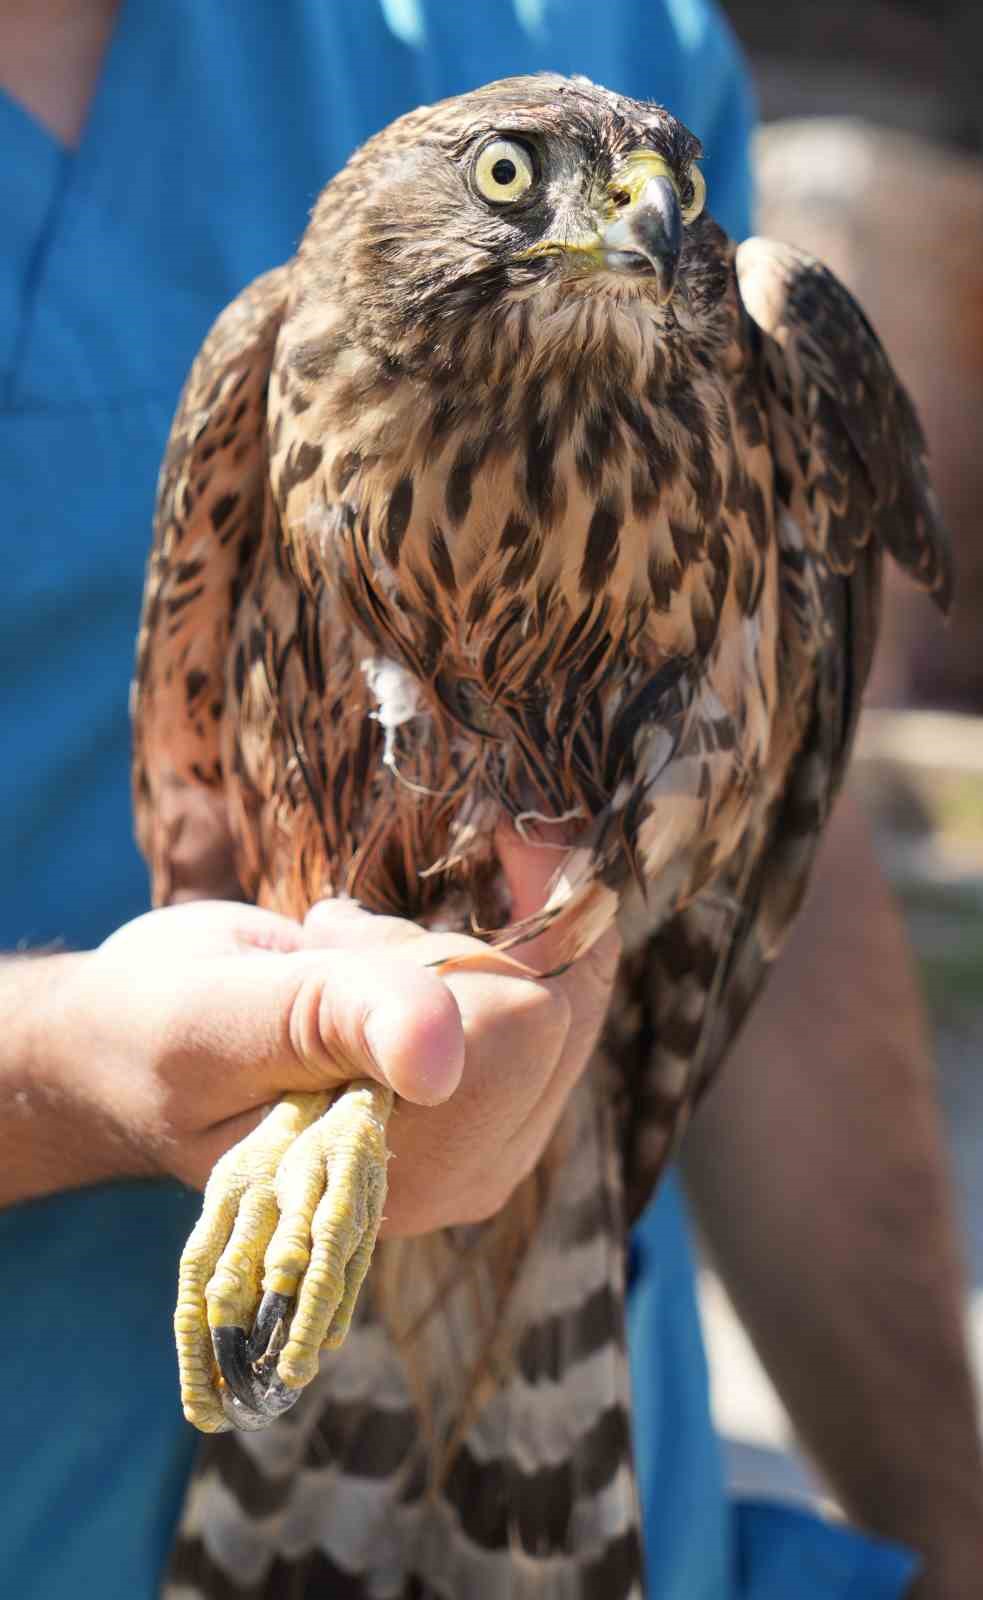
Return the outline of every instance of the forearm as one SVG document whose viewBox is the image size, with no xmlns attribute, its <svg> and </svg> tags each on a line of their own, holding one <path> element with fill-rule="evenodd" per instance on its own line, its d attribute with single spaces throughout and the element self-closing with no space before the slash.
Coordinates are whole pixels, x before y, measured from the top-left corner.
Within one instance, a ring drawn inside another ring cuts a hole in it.
<svg viewBox="0 0 983 1600">
<path fill-rule="evenodd" d="M 85 1041 L 78 1039 L 79 1074 L 72 1074 L 71 1052 L 65 1049 L 65 992 L 73 986 L 85 954 L 61 954 L 0 957 L 0 1183 L 0 1206 L 117 1176 L 131 1175 L 141 1169 L 134 1152 L 120 1139 L 108 1118 L 99 1116 L 80 1092 Z"/>
<path fill-rule="evenodd" d="M 975 1595 L 983 1562 L 983 1475 L 963 1325 L 964 1288 L 946 1160 L 921 1010 L 897 913 L 877 871 L 862 823 L 846 805 L 835 823 L 820 864 L 816 890 L 766 995 L 693 1129 L 685 1164 L 696 1209 L 735 1302 L 806 1443 L 827 1473 L 847 1512 L 863 1526 L 906 1541 L 930 1558 L 926 1594 Z"/>
</svg>

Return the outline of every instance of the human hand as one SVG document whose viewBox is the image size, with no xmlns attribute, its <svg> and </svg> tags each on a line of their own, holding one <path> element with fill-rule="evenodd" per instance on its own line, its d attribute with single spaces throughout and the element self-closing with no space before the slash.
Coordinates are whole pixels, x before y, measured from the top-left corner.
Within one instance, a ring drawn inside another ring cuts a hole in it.
<svg viewBox="0 0 983 1600">
<path fill-rule="evenodd" d="M 44 1095 L 46 1134 L 62 1125 L 58 1187 L 109 1177 L 169 1172 L 200 1188 L 220 1155 L 253 1128 L 267 1105 L 287 1091 L 308 1091 L 366 1075 L 390 1083 L 402 1101 L 390 1125 L 389 1232 L 415 1233 L 492 1214 L 534 1164 L 557 1120 L 570 1087 L 586 1063 L 606 1007 L 618 951 L 613 934 L 565 976 L 543 983 L 510 971 L 484 945 L 462 936 L 430 934 L 397 919 L 373 917 L 344 902 L 316 906 L 304 927 L 252 906 L 202 901 L 151 913 L 125 926 L 95 952 L 60 959 L 58 981 L 50 985 L 43 1036 L 34 1051 Z M 518 916 L 540 904 L 556 854 L 515 842 L 503 847 Z M 469 967 L 442 977 L 430 964 L 451 954 L 469 956 Z M 541 967 L 549 966 L 548 940 L 520 952 Z"/>
<path fill-rule="evenodd" d="M 556 1126 L 570 1092 L 591 1056 L 609 1003 L 621 945 L 613 928 L 590 952 L 555 978 L 539 981 L 520 975 L 484 944 L 463 935 L 428 932 L 402 919 L 371 916 L 348 902 L 323 901 L 306 917 L 305 938 L 320 948 L 363 952 L 372 964 L 383 951 L 420 965 L 457 957 L 467 962 L 441 975 L 456 1003 L 464 1032 L 466 1063 L 459 1086 L 438 1106 L 411 1095 L 398 1103 L 388 1125 L 389 1185 L 383 1236 L 407 1236 L 449 1225 L 479 1221 L 496 1213 L 535 1165 Z M 557 859 L 553 849 L 525 844 L 510 832 L 499 836 L 499 852 L 509 885 L 514 918 L 530 915 L 542 906 Z M 555 962 L 549 934 L 518 948 L 515 954 L 532 971 L 550 971 Z"/>
</svg>

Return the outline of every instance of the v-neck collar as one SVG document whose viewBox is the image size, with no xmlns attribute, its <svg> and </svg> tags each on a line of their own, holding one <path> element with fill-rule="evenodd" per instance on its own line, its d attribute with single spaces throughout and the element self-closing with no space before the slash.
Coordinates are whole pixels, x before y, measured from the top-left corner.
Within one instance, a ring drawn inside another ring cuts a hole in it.
<svg viewBox="0 0 983 1600">
<path fill-rule="evenodd" d="M 12 95 L 0 89 L 0 137 L 5 149 L 0 168 L 0 216 L 4 217 L 4 247 L 0 254 L 0 411 L 34 405 L 33 348 L 37 315 L 51 288 L 53 263 L 60 274 L 64 260 L 81 242 L 93 255 L 89 240 L 94 215 L 102 218 L 102 232 L 123 226 L 133 186 L 141 183 L 155 131 L 146 142 L 133 132 L 153 123 L 154 83 L 167 72 L 172 29 L 187 25 L 188 0 L 174 0 L 182 19 L 176 22 L 153 0 L 121 0 L 77 145 L 69 148 Z"/>
<path fill-rule="evenodd" d="M 3 217 L 3 248 L 0 254 L 0 410 L 5 406 L 7 388 L 18 361 L 30 306 L 38 282 L 47 240 L 64 191 L 70 155 L 16 99 L 0 90 L 0 145 L 5 153 L 0 165 L 0 213 Z"/>
<path fill-rule="evenodd" d="M 93 176 L 101 170 L 106 129 L 116 95 L 116 81 L 123 73 L 133 26 L 139 26 L 140 0 L 121 0 L 100 66 L 77 146 L 64 144 L 20 99 L 0 87 L 0 143 L 5 151 L 0 167 L 0 214 L 4 219 L 4 244 L 0 259 L 0 411 L 11 402 L 36 300 L 42 286 L 48 253 L 59 231 L 74 190 L 89 188 Z"/>
<path fill-rule="evenodd" d="M 64 143 L 27 105 L 8 90 L 0 85 L 0 115 L 7 122 L 15 125 L 17 138 L 29 143 L 32 137 L 41 146 L 47 146 L 51 154 L 65 161 L 74 161 L 82 153 L 97 102 L 105 97 L 107 81 L 112 74 L 112 61 L 125 20 L 125 15 L 131 8 L 133 0 L 120 0 L 95 78 L 78 140 L 75 144 Z"/>
<path fill-rule="evenodd" d="M 56 147 L 63 149 L 73 171 L 65 198 L 68 204 L 84 203 L 98 189 L 105 175 L 120 162 L 120 139 L 131 136 L 132 128 L 140 125 L 139 108 L 146 107 L 152 92 L 154 71 L 166 70 L 152 37 L 167 32 L 161 25 L 172 5 L 161 7 L 152 0 L 121 0 L 76 148 L 62 147 L 53 135 L 49 135 Z M 139 148 L 132 153 L 139 160 Z"/>
</svg>

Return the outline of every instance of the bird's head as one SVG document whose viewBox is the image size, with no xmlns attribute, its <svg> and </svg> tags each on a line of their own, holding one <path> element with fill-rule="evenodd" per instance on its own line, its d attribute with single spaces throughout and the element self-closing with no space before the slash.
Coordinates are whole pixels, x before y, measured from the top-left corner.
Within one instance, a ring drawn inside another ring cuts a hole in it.
<svg viewBox="0 0 983 1600">
<path fill-rule="evenodd" d="M 663 107 L 625 98 L 581 79 L 545 74 L 505 80 L 406 116 L 359 150 L 316 209 L 306 247 L 309 261 L 338 284 L 362 326 L 374 321 L 388 347 L 444 340 L 455 326 L 544 292 L 552 298 L 602 298 L 614 307 L 628 308 L 639 302 L 670 327 L 721 296 L 721 234 L 706 214 L 699 141 Z"/>
</svg>

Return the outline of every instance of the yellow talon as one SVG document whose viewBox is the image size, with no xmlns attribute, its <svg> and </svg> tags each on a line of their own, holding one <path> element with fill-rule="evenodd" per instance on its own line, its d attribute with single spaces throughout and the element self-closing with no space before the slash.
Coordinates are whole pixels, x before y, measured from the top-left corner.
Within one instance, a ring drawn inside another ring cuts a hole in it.
<svg viewBox="0 0 983 1600">
<path fill-rule="evenodd" d="M 343 1341 L 376 1241 L 386 1193 L 386 1127 L 393 1100 L 392 1091 L 366 1079 L 337 1094 L 286 1095 L 248 1137 L 219 1159 L 206 1187 L 202 1214 L 182 1255 L 175 1324 L 183 1406 L 188 1419 L 204 1432 L 263 1425 L 292 1403 L 294 1395 L 315 1375 L 322 1346 L 335 1347 Z"/>
<path fill-rule="evenodd" d="M 381 1221 L 387 1186 L 385 1132 L 393 1100 L 392 1091 L 367 1080 L 338 1097 L 330 1112 L 309 1132 L 318 1140 L 321 1177 L 314 1210 L 305 1217 L 311 1245 L 309 1263 L 300 1284 L 289 1334 L 277 1365 L 278 1376 L 289 1388 L 301 1388 L 316 1374 L 321 1348 L 338 1346 L 346 1336 L 354 1305 L 369 1264 Z M 275 1235 L 268 1250 L 264 1288 L 282 1271 Z M 291 1151 L 283 1167 L 285 1193 L 293 1171 L 296 1151 Z"/>
</svg>

